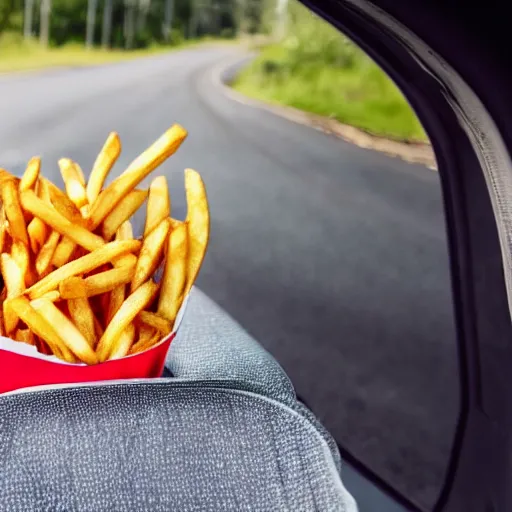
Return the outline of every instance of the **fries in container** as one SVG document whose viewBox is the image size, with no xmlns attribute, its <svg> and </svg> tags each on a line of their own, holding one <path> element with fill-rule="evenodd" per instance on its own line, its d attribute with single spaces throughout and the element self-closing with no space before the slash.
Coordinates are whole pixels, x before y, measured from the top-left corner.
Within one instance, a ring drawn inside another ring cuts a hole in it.
<svg viewBox="0 0 512 512">
<path fill-rule="evenodd" d="M 171 218 L 171 201 L 165 176 L 154 177 L 146 190 L 140 183 L 179 148 L 188 133 L 180 126 L 174 125 L 109 184 L 104 185 L 121 151 L 121 141 L 116 133 L 110 133 L 87 178 L 78 163 L 68 158 L 61 158 L 57 163 L 65 185 L 63 191 L 45 178 L 40 157 L 31 158 L 21 179 L 0 168 L 0 301 L 0 393 L 30 386 L 115 379 L 156 377 L 162 374 L 167 351 L 179 325 L 188 294 L 197 276 L 206 251 L 209 237 L 209 212 L 204 184 L 197 171 L 185 170 L 185 189 L 188 209 L 186 219 L 182 221 Z M 141 239 L 134 238 L 130 217 L 142 207 L 146 212 L 146 221 L 140 228 Z"/>
</svg>

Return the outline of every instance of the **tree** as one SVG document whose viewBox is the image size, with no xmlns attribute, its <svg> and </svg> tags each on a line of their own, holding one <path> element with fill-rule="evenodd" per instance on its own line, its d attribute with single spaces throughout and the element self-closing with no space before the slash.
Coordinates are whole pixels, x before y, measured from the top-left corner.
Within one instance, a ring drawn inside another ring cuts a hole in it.
<svg viewBox="0 0 512 512">
<path fill-rule="evenodd" d="M 104 0 L 103 18 L 102 29 L 102 47 L 105 49 L 109 48 L 111 43 L 112 18 L 113 4 L 113 0 Z"/>
<path fill-rule="evenodd" d="M 173 10 L 174 4 L 173 0 L 165 0 L 164 20 L 163 25 L 163 38 L 166 43 L 170 42 L 171 37 L 172 25 Z"/>
<path fill-rule="evenodd" d="M 51 0 L 41 0 L 40 13 L 40 42 L 42 46 L 47 47 L 49 43 L 50 18 L 51 6 Z"/>
<path fill-rule="evenodd" d="M 86 25 L 86 48 L 91 49 L 94 44 L 94 33 L 96 17 L 97 0 L 88 0 L 87 18 Z"/>
<path fill-rule="evenodd" d="M 24 28 L 23 26 L 24 34 L 24 38 L 27 39 L 31 38 L 32 34 L 33 12 L 33 0 L 25 0 L 24 11 Z"/>
</svg>

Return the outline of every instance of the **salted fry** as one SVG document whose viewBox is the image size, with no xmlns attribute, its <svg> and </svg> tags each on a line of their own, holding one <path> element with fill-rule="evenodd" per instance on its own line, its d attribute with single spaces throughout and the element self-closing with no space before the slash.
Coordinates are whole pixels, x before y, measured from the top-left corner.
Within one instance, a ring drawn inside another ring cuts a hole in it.
<svg viewBox="0 0 512 512">
<path fill-rule="evenodd" d="M 143 241 L 136 267 L 134 276 L 131 285 L 131 291 L 133 292 L 153 274 L 160 263 L 164 248 L 165 243 L 170 229 L 170 223 L 169 219 L 164 219 Z"/>
<path fill-rule="evenodd" d="M 26 297 L 20 296 L 12 300 L 10 306 L 17 316 L 39 337 L 44 340 L 55 355 L 69 362 L 75 362 L 75 359 L 60 336 L 59 336 L 50 323 L 43 318 L 30 304 Z"/>
<path fill-rule="evenodd" d="M 89 272 L 109 262 L 116 257 L 129 252 L 136 252 L 140 249 L 141 243 L 137 240 L 129 240 L 125 241 L 113 241 L 94 251 L 88 254 L 70 262 L 56 270 L 32 286 L 27 291 L 31 299 L 35 299 L 50 291 L 57 289 L 60 282 L 69 277 Z"/>
<path fill-rule="evenodd" d="M 6 180 L 1 187 L 1 194 L 6 216 L 10 227 L 12 238 L 22 241 L 25 245 L 29 244 L 25 221 L 24 215 L 22 210 L 17 186 L 15 181 L 11 180 Z M 30 192 L 35 195 L 32 191 L 25 191 Z"/>
<path fill-rule="evenodd" d="M 67 237 L 63 237 L 60 241 L 55 250 L 52 260 L 52 264 L 56 266 L 56 267 L 60 267 L 68 263 L 77 247 L 77 245 L 74 241 Z"/>
<path fill-rule="evenodd" d="M 185 186 L 187 205 L 187 217 L 186 221 L 188 228 L 188 260 L 186 294 L 188 293 L 196 279 L 206 252 L 209 238 L 210 221 L 208 203 L 204 183 L 199 173 L 191 169 L 185 169 Z"/>
<path fill-rule="evenodd" d="M 110 240 L 115 234 L 119 227 L 133 215 L 140 207 L 146 199 L 149 193 L 145 190 L 135 189 L 127 194 L 104 220 L 102 227 L 102 234 L 105 240 Z"/>
<path fill-rule="evenodd" d="M 103 186 L 105 179 L 119 156 L 121 149 L 121 142 L 117 133 L 112 131 L 109 135 L 105 143 L 97 157 L 93 166 L 86 189 L 88 201 L 91 205 L 95 202 Z"/>
<path fill-rule="evenodd" d="M 11 256 L 18 266 L 22 274 L 25 285 L 27 282 L 27 276 L 29 269 L 30 261 L 30 257 L 28 248 L 22 241 L 16 240 L 12 243 L 11 250 Z"/>
<path fill-rule="evenodd" d="M 80 211 L 67 195 L 52 183 L 43 178 L 39 180 L 45 196 L 49 195 L 50 198 L 50 202 L 46 201 L 45 197 L 40 197 L 46 202 L 52 205 L 58 213 L 72 223 L 82 226 L 87 227 L 87 221 L 82 216 Z"/>
<path fill-rule="evenodd" d="M 138 316 L 138 320 L 143 323 L 159 331 L 164 336 L 170 333 L 172 329 L 172 325 L 171 322 L 155 313 L 150 312 L 146 311 L 141 311 Z"/>
<path fill-rule="evenodd" d="M 37 254 L 44 243 L 45 243 L 47 235 L 47 227 L 41 219 L 34 217 L 30 222 L 27 227 L 27 231 L 29 239 L 30 247 L 33 253 Z"/>
<path fill-rule="evenodd" d="M 151 280 L 145 283 L 127 298 L 106 328 L 104 333 L 99 342 L 96 351 L 99 361 L 105 361 L 109 356 L 116 345 L 118 338 L 127 326 L 133 321 L 135 317 L 153 301 L 158 291 L 158 285 Z"/>
<path fill-rule="evenodd" d="M 125 299 L 125 295 L 126 285 L 121 285 L 116 287 L 111 291 L 109 301 L 109 305 L 107 311 L 106 320 L 107 326 L 111 321 L 118 310 L 121 306 Z"/>
<path fill-rule="evenodd" d="M 42 299 L 31 300 L 30 305 L 53 327 L 68 349 L 82 361 L 90 365 L 98 363 L 98 359 L 94 351 L 91 347 L 88 342 L 78 329 L 52 302 Z"/>
<path fill-rule="evenodd" d="M 67 194 L 69 198 L 75 205 L 79 209 L 88 203 L 85 188 L 85 180 L 82 184 L 83 177 L 83 173 L 80 177 L 81 169 L 78 173 L 77 167 L 73 161 L 67 158 L 61 158 L 58 162 L 62 177 L 64 181 Z"/>
<path fill-rule="evenodd" d="M 96 229 L 119 202 L 124 197 L 132 190 L 147 176 L 170 156 L 175 153 L 185 138 L 187 134 L 186 130 L 182 126 L 175 124 L 168 130 L 151 146 L 132 162 L 126 170 L 104 190 L 100 194 L 92 206 L 89 217 L 91 229 Z"/>
<path fill-rule="evenodd" d="M 116 359 L 124 357 L 128 354 L 133 343 L 135 338 L 135 327 L 133 324 L 129 324 L 120 335 L 114 345 L 110 354 L 110 359 Z"/>
<path fill-rule="evenodd" d="M 170 233 L 167 243 L 167 251 L 157 312 L 166 319 L 173 324 L 183 301 L 187 279 L 188 245 L 188 228 L 186 224 L 181 224 Z"/>
<path fill-rule="evenodd" d="M 73 322 L 88 342 L 90 347 L 94 349 L 96 342 L 96 338 L 94 320 L 95 316 L 87 298 L 76 298 L 68 301 L 68 307 L 71 318 Z"/>
<path fill-rule="evenodd" d="M 82 297 L 91 297 L 109 292 L 121 285 L 125 285 L 132 280 L 134 273 L 134 266 L 124 266 L 116 268 L 90 276 L 85 279 L 75 277 L 71 277 L 62 281 L 59 285 L 59 291 L 61 298 L 68 299 Z"/>
<path fill-rule="evenodd" d="M 41 159 L 38 157 L 33 157 L 28 163 L 25 171 L 20 181 L 19 186 L 19 191 L 22 192 L 22 191 L 34 188 L 39 176 L 41 164 Z"/>
<path fill-rule="evenodd" d="M 92 233 L 83 227 L 72 223 L 57 211 L 36 196 L 32 190 L 26 190 L 21 195 L 21 202 L 24 208 L 50 226 L 56 231 L 72 240 L 77 244 L 91 251 L 102 247 L 105 243 L 101 237 Z"/>
<path fill-rule="evenodd" d="M 35 262 L 35 266 L 37 271 L 40 276 L 45 273 L 51 265 L 53 256 L 60 239 L 60 234 L 56 231 L 52 231 L 52 232 L 44 244 L 41 248 Z"/>
<path fill-rule="evenodd" d="M 151 181 L 147 206 L 145 227 L 144 232 L 144 237 L 147 237 L 151 231 L 157 227 L 160 223 L 170 215 L 170 207 L 171 209 L 168 187 L 166 178 L 163 176 L 158 176 Z"/>
<path fill-rule="evenodd" d="M 12 256 L 6 253 L 2 253 L 0 256 L 0 267 L 2 275 L 7 292 L 6 298 L 3 302 L 3 306 L 4 326 L 7 333 L 11 333 L 16 328 L 18 321 L 18 317 L 10 306 L 11 300 L 24 292 L 25 288 L 25 283 L 22 271 Z"/>
</svg>

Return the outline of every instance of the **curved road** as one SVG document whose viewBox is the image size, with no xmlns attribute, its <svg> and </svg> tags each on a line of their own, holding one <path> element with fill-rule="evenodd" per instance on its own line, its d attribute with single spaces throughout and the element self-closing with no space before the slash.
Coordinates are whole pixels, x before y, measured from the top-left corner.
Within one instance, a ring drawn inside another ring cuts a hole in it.
<svg viewBox="0 0 512 512">
<path fill-rule="evenodd" d="M 162 168 L 171 181 L 174 217 L 185 216 L 182 172 L 185 166 L 199 169 L 207 182 L 213 217 L 211 247 L 199 285 L 277 357 L 291 377 L 299 393 L 342 444 L 398 488 L 422 504 L 431 503 L 439 489 L 447 459 L 457 412 L 456 364 L 444 222 L 437 173 L 352 146 L 334 138 L 227 99 L 212 81 L 211 68 L 235 52 L 228 47 L 195 49 L 104 67 L 59 70 L 0 78 L 0 165 L 20 174 L 32 154 L 42 154 L 44 174 L 60 182 L 56 159 L 69 155 L 88 170 L 109 131 L 118 130 L 125 147 L 116 169 L 118 173 L 173 122 L 182 123 L 191 133 L 185 144 Z"/>
</svg>

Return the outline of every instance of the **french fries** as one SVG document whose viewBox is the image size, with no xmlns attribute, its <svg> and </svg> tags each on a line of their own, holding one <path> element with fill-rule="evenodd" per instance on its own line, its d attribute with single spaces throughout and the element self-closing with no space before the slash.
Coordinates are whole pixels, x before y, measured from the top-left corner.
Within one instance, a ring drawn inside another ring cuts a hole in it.
<svg viewBox="0 0 512 512">
<path fill-rule="evenodd" d="M 134 212 L 138 210 L 145 200 L 148 195 L 148 191 L 135 189 L 127 194 L 104 220 L 102 228 L 102 235 L 105 240 L 109 240 L 113 237 L 120 226 L 132 216 Z"/>
<path fill-rule="evenodd" d="M 130 165 L 125 171 L 104 190 L 100 194 L 92 206 L 89 217 L 91 228 L 95 229 L 115 207 L 123 197 L 136 187 L 140 182 L 169 157 L 174 154 L 186 137 L 187 133 L 185 129 L 178 125 L 174 125 L 166 132 L 151 146 L 135 160 Z"/>
<path fill-rule="evenodd" d="M 168 235 L 170 227 L 170 220 L 166 218 L 144 239 L 136 266 L 135 271 L 131 285 L 131 291 L 133 292 L 153 274 L 160 262 L 163 253 L 164 245 Z"/>
<path fill-rule="evenodd" d="M 178 149 L 188 133 L 180 125 L 174 125 L 128 166 L 125 171 L 104 188 L 104 183 L 121 150 L 121 143 L 115 131 L 110 134 L 95 162 L 87 181 L 78 163 L 66 157 L 57 161 L 66 187 L 64 192 L 41 175 L 41 160 L 37 156 L 29 161 L 21 180 L 0 168 L 0 271 L 3 282 L 0 286 L 0 334 L 19 342 L 29 344 L 45 355 L 53 355 L 69 363 L 96 364 L 149 350 L 171 333 L 179 310 L 196 277 L 205 254 L 209 236 L 209 214 L 204 184 L 198 173 L 189 169 L 185 170 L 185 186 L 188 209 L 185 222 L 171 218 L 171 201 L 165 176 L 153 178 L 148 190 L 136 189 L 137 185 Z M 130 218 L 148 200 L 142 239 L 134 239 Z M 159 268 L 163 268 L 162 279 L 158 282 Z"/>
<path fill-rule="evenodd" d="M 166 179 L 163 175 L 158 177 L 154 178 L 150 186 L 146 215 L 146 219 L 144 233 L 145 237 L 165 219 L 170 216 L 170 198 Z"/>
<path fill-rule="evenodd" d="M 26 190 L 33 188 L 35 185 L 39 176 L 41 164 L 41 159 L 38 157 L 33 157 L 28 163 L 25 171 L 19 184 L 19 188 L 20 192 Z"/>
<path fill-rule="evenodd" d="M 151 280 L 149 280 L 128 297 L 119 309 L 107 327 L 103 335 L 99 341 L 97 349 L 97 354 L 100 361 L 104 361 L 108 359 L 110 354 L 115 348 L 119 337 L 122 333 L 141 311 L 147 307 L 156 296 L 158 289 L 158 285 Z"/>
<path fill-rule="evenodd" d="M 113 131 L 108 137 L 103 147 L 97 157 L 92 169 L 86 189 L 87 197 L 89 204 L 93 204 L 96 200 L 103 186 L 103 184 L 108 174 L 119 156 L 121 149 L 121 143 L 118 134 Z"/>
<path fill-rule="evenodd" d="M 18 186 L 14 180 L 5 180 L 1 186 L 1 193 L 3 205 L 13 239 L 19 240 L 28 246 L 29 244 L 24 215 L 20 203 L 20 196 L 18 192 Z M 30 192 L 35 195 L 32 191 L 28 190 L 23 193 L 28 193 Z"/>
</svg>

